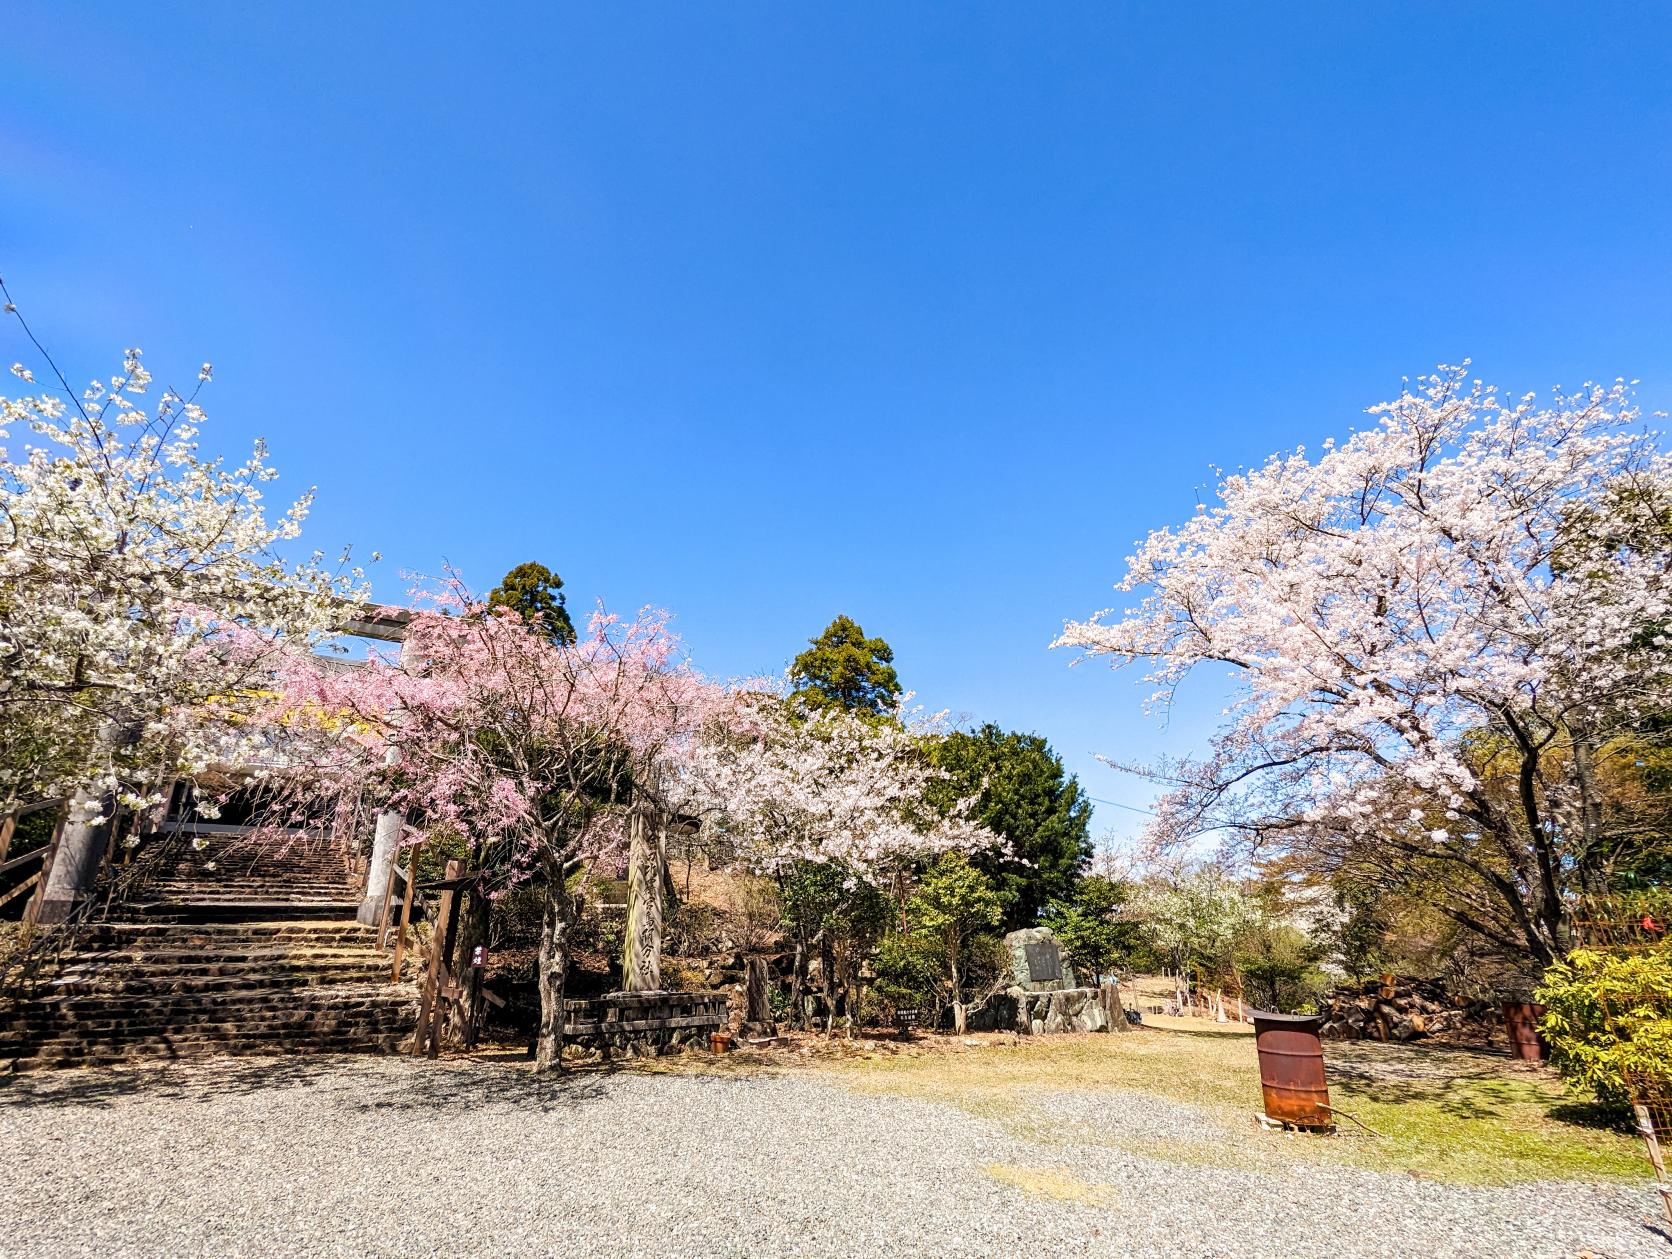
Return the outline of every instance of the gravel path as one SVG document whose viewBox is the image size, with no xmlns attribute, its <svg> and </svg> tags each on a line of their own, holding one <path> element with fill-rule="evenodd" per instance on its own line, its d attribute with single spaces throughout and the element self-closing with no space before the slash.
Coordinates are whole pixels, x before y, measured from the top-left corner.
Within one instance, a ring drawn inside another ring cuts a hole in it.
<svg viewBox="0 0 1672 1259">
<path fill-rule="evenodd" d="M 224 1060 L 202 1065 L 19 1077 L 0 1087 L 0 1255 L 45 1259 L 79 1255 L 310 1255 L 1027 1256 L 1075 1255 L 1352 1257 L 1403 1255 L 1672 1257 L 1672 1246 L 1642 1222 L 1656 1207 L 1647 1189 L 1551 1185 L 1481 1190 L 1330 1167 L 1233 1171 L 1160 1162 L 1087 1140 L 1033 1142 L 946 1105 L 858 1093 L 818 1074 L 742 1076 L 584 1075 L 539 1082 L 518 1065 L 415 1063 L 407 1059 Z M 1046 1099 L 1040 1111 L 1094 1133 L 1200 1136 L 1204 1121 L 1189 1108 L 1147 1097 L 1102 1093 Z"/>
</svg>

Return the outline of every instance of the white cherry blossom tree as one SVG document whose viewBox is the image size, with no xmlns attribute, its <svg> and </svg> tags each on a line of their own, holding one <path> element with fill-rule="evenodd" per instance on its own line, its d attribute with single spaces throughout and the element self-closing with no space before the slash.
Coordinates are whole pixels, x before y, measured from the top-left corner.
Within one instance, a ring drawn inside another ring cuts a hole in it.
<svg viewBox="0 0 1672 1259">
<path fill-rule="evenodd" d="M 924 732 L 910 728 L 896 713 L 883 720 L 839 709 L 809 712 L 770 693 L 741 696 L 729 722 L 698 743 L 685 767 L 693 798 L 702 799 L 735 846 L 740 864 L 776 878 L 787 902 L 804 906 L 793 914 L 796 944 L 795 986 L 799 994 L 814 951 L 819 954 L 828 1028 L 834 1020 L 838 991 L 845 991 L 851 1007 L 857 1004 L 860 956 L 866 945 L 862 907 L 880 901 L 879 888 L 903 894 L 914 867 L 944 852 L 1003 848 L 1003 839 L 969 817 L 976 801 L 967 799 L 942 810 L 931 804 L 929 786 L 949 776 L 932 765 L 923 746 Z"/>
<path fill-rule="evenodd" d="M 206 417 L 197 399 L 212 375 L 205 363 L 187 389 L 157 388 L 139 350 L 126 350 L 120 371 L 76 391 L 30 335 L 7 295 L 5 305 L 44 363 L 39 372 L 20 361 L 11 368 L 27 392 L 0 400 L 0 810 L 20 800 L 74 796 L 83 821 L 107 814 L 119 793 L 134 808 L 153 802 L 156 787 L 171 777 L 196 773 L 211 763 L 239 761 L 244 740 L 261 736 L 228 719 L 228 701 L 271 675 L 271 654 L 310 647 L 364 597 L 363 575 L 345 561 L 330 569 L 319 554 L 288 560 L 280 552 L 300 534 L 313 495 L 309 491 L 270 517 L 263 496 L 277 474 L 259 441 L 247 461 L 229 464 L 202 451 L 197 435 Z"/>
<path fill-rule="evenodd" d="M 1120 589 L 1143 594 L 1137 606 L 1068 624 L 1057 644 L 1147 667 L 1164 707 L 1183 678 L 1201 665 L 1227 668 L 1235 696 L 1207 756 L 1146 768 L 1169 785 L 1149 837 L 1165 846 L 1216 833 L 1242 854 L 1301 855 L 1339 870 L 1350 865 L 1406 887 L 1444 886 L 1441 909 L 1511 952 L 1541 964 L 1567 951 L 1576 896 L 1605 877 L 1610 860 L 1638 838 L 1641 821 L 1622 788 L 1669 699 L 1668 617 L 1672 602 L 1672 466 L 1621 384 L 1508 402 L 1458 368 L 1445 368 L 1370 412 L 1377 423 L 1313 458 L 1301 450 L 1222 480 L 1217 501 L 1183 526 L 1153 532 L 1130 559 Z"/>
</svg>

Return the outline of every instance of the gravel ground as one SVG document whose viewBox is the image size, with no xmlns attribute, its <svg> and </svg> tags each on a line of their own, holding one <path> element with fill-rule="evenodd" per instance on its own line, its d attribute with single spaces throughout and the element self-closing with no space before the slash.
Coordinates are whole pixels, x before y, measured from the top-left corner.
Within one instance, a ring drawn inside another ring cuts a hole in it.
<svg viewBox="0 0 1672 1259">
<path fill-rule="evenodd" d="M 1644 1221 L 1656 1208 L 1648 1189 L 1554 1184 L 1487 1190 L 1315 1165 L 1276 1172 L 1209 1168 L 1151 1160 L 1089 1141 L 1035 1143 L 947 1105 L 857 1093 L 816 1074 L 739 1076 L 586 1074 L 537 1081 L 520 1065 L 319 1058 L 222 1061 L 197 1065 L 18 1077 L 0 1087 L 0 1191 L 7 1206 L 0 1256 L 631 1255 L 705 1256 L 1006 1255 L 1281 1256 L 1285 1259 L 1420 1256 L 1672 1256 L 1672 1247 Z M 1040 1111 L 1091 1131 L 1198 1139 L 1206 1121 L 1190 1108 L 1146 1096 L 1098 1093 L 1046 1098 Z"/>
</svg>

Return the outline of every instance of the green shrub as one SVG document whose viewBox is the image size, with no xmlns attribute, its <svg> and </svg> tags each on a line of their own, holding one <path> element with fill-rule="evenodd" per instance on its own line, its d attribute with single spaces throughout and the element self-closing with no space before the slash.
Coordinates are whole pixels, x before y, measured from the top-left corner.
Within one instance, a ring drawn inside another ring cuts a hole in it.
<svg viewBox="0 0 1672 1259">
<path fill-rule="evenodd" d="M 1245 1000 L 1259 1008 L 1283 1013 L 1307 1013 L 1315 1011 L 1319 1001 L 1328 988 L 1328 980 L 1318 965 L 1325 951 L 1322 945 L 1304 932 L 1290 925 L 1263 921 L 1245 931 L 1238 942 L 1235 964 L 1243 983 Z"/>
<path fill-rule="evenodd" d="M 547 887 L 543 880 L 532 880 L 508 889 L 492 906 L 491 933 L 494 947 L 536 947 L 541 939 Z"/>
<path fill-rule="evenodd" d="M 720 912 L 709 905 L 685 902 L 676 906 L 667 919 L 664 938 L 664 953 L 675 956 L 696 957 L 707 956 L 718 951 L 724 926 Z"/>
<path fill-rule="evenodd" d="M 1137 942 L 1139 931 L 1138 925 L 1119 917 L 1131 891 L 1124 882 L 1093 874 L 1082 879 L 1072 899 L 1050 901 L 1042 922 L 1055 933 L 1074 965 L 1082 971 L 1081 982 L 1094 985 L 1121 963 L 1128 961 Z"/>
<path fill-rule="evenodd" d="M 1657 1082 L 1663 1090 L 1672 1079 L 1672 944 L 1628 954 L 1581 949 L 1549 967 L 1535 997 L 1548 1008 L 1540 1029 L 1550 1046 L 1552 1064 L 1569 1085 L 1586 1089 L 1607 1106 L 1624 1109 L 1630 1102 L 1627 1079 L 1640 1078 Z"/>
<path fill-rule="evenodd" d="M 942 1007 L 938 984 L 944 961 L 935 942 L 923 935 L 909 935 L 893 932 L 883 938 L 872 962 L 874 977 L 868 993 L 879 1008 L 876 1013 L 879 1019 L 891 1021 L 897 1009 L 917 1009 L 926 1012 L 925 1022 Z"/>
<path fill-rule="evenodd" d="M 444 879 L 446 863 L 450 859 L 459 859 L 463 870 L 471 870 L 469 842 L 455 832 L 438 830 L 427 835 L 413 857 L 417 880 L 421 884 Z"/>
</svg>

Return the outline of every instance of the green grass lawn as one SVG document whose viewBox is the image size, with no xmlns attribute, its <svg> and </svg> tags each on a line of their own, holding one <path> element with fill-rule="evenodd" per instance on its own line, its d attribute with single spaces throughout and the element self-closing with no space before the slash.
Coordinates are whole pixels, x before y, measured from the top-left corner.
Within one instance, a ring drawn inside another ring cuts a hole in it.
<svg viewBox="0 0 1672 1259">
<path fill-rule="evenodd" d="M 1640 1145 L 1630 1133 L 1608 1126 L 1564 1091 L 1552 1073 L 1486 1054 L 1413 1045 L 1353 1044 L 1328 1048 L 1331 1101 L 1380 1136 L 1345 1121 L 1333 1138 L 1264 1132 L 1254 1118 L 1262 1110 L 1253 1037 L 1243 1030 L 1195 1030 L 1143 1029 L 1126 1034 L 1019 1039 L 980 1038 L 982 1044 L 914 1055 L 877 1053 L 817 1063 L 818 1067 L 854 1089 L 943 1101 L 1002 1122 L 1013 1131 L 1041 1143 L 1086 1139 L 1081 1129 L 1043 1119 L 1028 1100 L 1045 1090 L 1132 1091 L 1187 1102 L 1204 1109 L 1224 1130 L 1221 1138 L 1193 1143 L 1110 1138 L 1134 1152 L 1185 1162 L 1229 1167 L 1320 1160 L 1467 1183 L 1496 1184 L 1545 1179 L 1641 1179 L 1649 1173 Z"/>
</svg>

